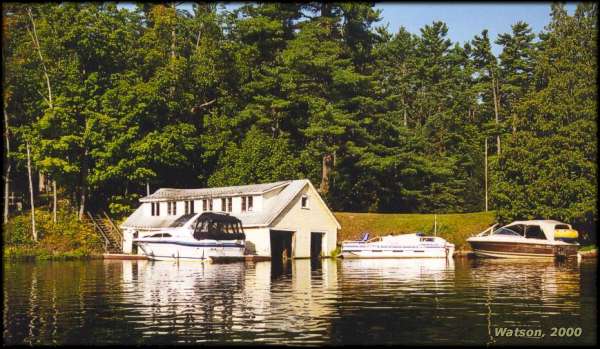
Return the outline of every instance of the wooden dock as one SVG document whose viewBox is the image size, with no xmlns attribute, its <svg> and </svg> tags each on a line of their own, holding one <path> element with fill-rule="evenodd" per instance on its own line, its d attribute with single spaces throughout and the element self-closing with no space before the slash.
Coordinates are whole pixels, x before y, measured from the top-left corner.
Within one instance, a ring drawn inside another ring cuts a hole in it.
<svg viewBox="0 0 600 349">
<path fill-rule="evenodd" d="M 225 257 L 211 258 L 213 262 L 219 263 L 238 262 L 249 262 L 268 261 L 272 259 L 270 257 L 251 255 L 246 255 L 242 257 Z M 103 259 L 118 260 L 149 260 L 147 256 L 131 254 L 117 253 L 105 253 L 101 255 Z"/>
<path fill-rule="evenodd" d="M 147 260 L 149 259 L 145 256 L 141 255 L 112 253 L 105 253 L 102 255 L 104 259 L 123 260 Z"/>
</svg>

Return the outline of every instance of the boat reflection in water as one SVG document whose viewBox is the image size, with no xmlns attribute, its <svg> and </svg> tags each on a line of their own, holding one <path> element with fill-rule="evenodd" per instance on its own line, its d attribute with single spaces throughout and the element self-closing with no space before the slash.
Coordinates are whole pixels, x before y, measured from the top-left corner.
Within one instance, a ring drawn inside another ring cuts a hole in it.
<svg viewBox="0 0 600 349">
<path fill-rule="evenodd" d="M 454 260 L 451 258 L 415 258 L 413 259 L 344 259 L 341 263 L 341 271 L 346 282 L 346 277 L 350 277 L 354 280 L 359 281 L 363 276 L 368 275 L 368 281 L 374 278 L 389 279 L 393 279 L 397 281 L 413 282 L 421 280 L 429 280 L 453 278 L 454 274 Z"/>
<path fill-rule="evenodd" d="M 177 334 L 178 338 L 186 338 L 186 342 L 194 342 L 194 337 L 202 341 L 231 342 L 247 341 L 255 337 L 258 342 L 268 340 L 269 335 L 275 338 L 292 337 L 303 343 L 310 343 L 312 338 L 322 343 L 321 335 L 317 335 L 325 325 L 333 310 L 333 303 L 337 296 L 337 268 L 335 260 L 323 260 L 316 269 L 310 260 L 291 260 L 283 271 L 277 268 L 277 274 L 272 277 L 272 264 L 268 262 L 219 264 L 186 262 L 154 262 L 123 261 L 123 293 L 132 297 L 128 300 L 141 313 L 137 320 L 143 323 L 145 335 L 153 337 L 160 334 Z"/>
<path fill-rule="evenodd" d="M 551 328 L 585 328 L 585 324 L 581 319 L 590 315 L 582 316 L 586 306 L 582 304 L 580 285 L 580 269 L 576 260 L 560 261 L 552 261 L 537 259 L 524 260 L 487 259 L 485 260 L 473 260 L 468 281 L 483 291 L 484 298 L 483 302 L 489 340 L 487 344 L 512 344 L 519 341 L 514 338 L 496 335 L 499 328 L 511 329 L 520 328 L 532 335 L 527 339 L 533 344 L 556 344 L 556 338 L 550 336 Z"/>
<path fill-rule="evenodd" d="M 293 345 L 444 344 L 479 345 L 486 343 L 503 344 L 593 344 L 596 340 L 596 261 L 559 262 L 542 260 L 442 259 L 293 260 L 280 267 L 270 262 L 217 264 L 193 262 L 96 260 L 43 263 L 4 263 L 3 340 L 8 344 L 74 344 L 93 345 L 120 344 L 134 345 L 157 344 L 275 344 Z M 545 338 L 504 337 L 496 335 L 497 328 L 544 330 Z M 582 328 L 581 336 L 559 338 L 550 336 L 551 327 Z"/>
</svg>

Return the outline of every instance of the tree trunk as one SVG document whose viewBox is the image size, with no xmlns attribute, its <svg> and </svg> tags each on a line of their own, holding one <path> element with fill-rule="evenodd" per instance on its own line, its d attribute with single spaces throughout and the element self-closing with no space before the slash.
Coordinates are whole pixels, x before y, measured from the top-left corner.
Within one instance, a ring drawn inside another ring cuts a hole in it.
<svg viewBox="0 0 600 349">
<path fill-rule="evenodd" d="M 33 238 L 37 243 L 37 233 L 35 223 L 35 216 L 34 197 L 33 186 L 31 166 L 30 148 L 29 141 L 26 141 L 27 159 L 27 163 L 29 183 L 30 199 L 31 208 L 32 230 Z"/>
<path fill-rule="evenodd" d="M 487 139 L 487 135 L 485 138 L 485 146 L 484 165 L 484 176 L 485 196 L 485 212 L 489 211 L 488 210 L 488 184 L 487 157 L 488 152 Z"/>
<path fill-rule="evenodd" d="M 47 191 L 46 182 L 46 177 L 44 173 L 40 171 L 38 171 L 38 193 L 42 193 L 46 191 Z"/>
<path fill-rule="evenodd" d="M 494 76 L 493 70 L 489 70 L 491 71 L 492 83 L 492 88 L 494 104 L 495 120 L 497 126 L 499 122 L 499 110 L 497 95 L 497 87 L 496 80 Z M 497 154 L 500 155 L 500 137 L 501 136 L 497 135 Z"/>
<path fill-rule="evenodd" d="M 86 148 L 83 156 L 81 170 L 81 184 L 80 201 L 79 218 L 80 222 L 84 217 L 86 201 L 87 187 L 87 170 L 88 172 L 87 156 L 88 152 Z"/>
<path fill-rule="evenodd" d="M 332 155 L 330 154 L 325 154 L 324 156 L 323 154 L 322 165 L 322 178 L 320 186 L 320 192 L 323 194 L 327 194 L 329 190 L 329 179 L 331 167 L 332 159 Z"/>
<path fill-rule="evenodd" d="M 174 60 L 176 56 L 175 52 L 176 44 L 176 35 L 175 26 L 172 27 L 171 36 L 171 41 L 172 39 L 171 46 L 171 56 L 172 60 L 171 64 L 175 64 Z M 171 100 L 174 96 L 175 90 L 174 80 L 172 80 L 172 84 L 169 89 L 169 97 Z M 171 5 L 175 13 L 175 18 L 176 16 L 176 6 L 177 5 L 173 4 Z"/>
<path fill-rule="evenodd" d="M 28 7 L 27 12 L 31 22 L 32 27 L 32 31 L 29 32 L 31 36 L 35 47 L 38 53 L 44 73 L 47 87 L 48 91 L 48 97 L 47 101 L 51 109 L 53 108 L 53 102 L 51 85 L 49 77 L 45 63 L 43 57 L 37 34 L 34 20 L 32 14 L 32 9 Z"/>
<path fill-rule="evenodd" d="M 9 187 L 10 177 L 11 166 L 10 159 L 10 146 L 9 129 L 8 116 L 5 108 L 3 109 L 4 115 L 5 132 L 6 148 L 6 164 L 5 177 L 4 179 L 5 183 L 4 194 L 5 192 L 4 201 L 4 219 L 3 223 L 8 223 L 9 207 L 9 193 L 10 185 Z"/>
<path fill-rule="evenodd" d="M 57 197 L 56 180 L 52 180 L 53 198 L 53 222 L 56 223 L 57 223 Z"/>
<path fill-rule="evenodd" d="M 86 185 L 84 184 L 82 184 L 80 198 L 80 202 L 79 217 L 78 217 L 80 221 L 83 219 L 85 210 L 86 198 Z"/>
<path fill-rule="evenodd" d="M 176 37 L 176 30 L 175 25 L 174 25 L 171 32 L 172 41 L 171 46 L 171 54 L 172 58 L 175 58 Z M 176 9 L 176 4 L 171 4 L 171 5 L 173 9 L 175 18 L 177 16 Z"/>
</svg>

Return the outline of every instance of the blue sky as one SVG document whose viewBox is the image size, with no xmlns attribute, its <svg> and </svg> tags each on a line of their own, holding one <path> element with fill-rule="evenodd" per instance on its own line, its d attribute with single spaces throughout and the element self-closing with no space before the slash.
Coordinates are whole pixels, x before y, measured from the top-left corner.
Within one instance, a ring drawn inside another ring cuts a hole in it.
<svg viewBox="0 0 600 349">
<path fill-rule="evenodd" d="M 435 21 L 444 21 L 448 27 L 448 37 L 454 42 L 464 43 L 471 40 L 484 29 L 488 29 L 490 38 L 494 41 L 500 33 L 511 32 L 511 25 L 520 20 L 527 22 L 536 34 L 543 30 L 550 20 L 550 2 L 516 3 L 434 3 L 387 2 L 383 3 L 377 3 L 375 7 L 382 10 L 381 16 L 382 20 L 375 25 L 388 25 L 391 32 L 395 34 L 402 25 L 411 33 L 420 34 L 420 28 Z M 576 2 L 571 2 L 566 5 L 569 14 L 573 14 L 576 7 Z M 492 49 L 494 54 L 498 55 L 502 49 L 494 43 Z M 227 3 L 226 8 L 230 10 L 239 6 L 239 3 Z M 130 5 L 122 3 L 118 6 L 130 7 Z M 192 7 L 188 4 L 184 4 L 183 8 Z"/>
<path fill-rule="evenodd" d="M 448 37 L 453 41 L 462 43 L 472 40 L 475 35 L 480 34 L 483 29 L 488 29 L 490 38 L 495 40 L 498 34 L 511 32 L 511 25 L 521 20 L 529 24 L 535 34 L 543 30 L 550 20 L 550 2 L 522 3 L 459 3 L 455 4 L 447 3 L 378 3 L 375 7 L 382 10 L 380 25 L 388 24 L 391 32 L 395 33 L 402 25 L 411 33 L 420 34 L 420 28 L 437 20 L 445 22 L 448 27 Z M 573 14 L 577 3 L 567 3 L 566 7 L 569 13 Z M 500 53 L 501 48 L 494 44 L 492 49 L 496 55 Z"/>
</svg>

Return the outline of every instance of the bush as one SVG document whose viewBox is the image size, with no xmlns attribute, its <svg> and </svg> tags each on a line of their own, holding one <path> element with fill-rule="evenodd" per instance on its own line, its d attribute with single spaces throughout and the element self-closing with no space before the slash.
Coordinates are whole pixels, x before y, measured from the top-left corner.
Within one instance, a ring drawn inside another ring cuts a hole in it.
<svg viewBox="0 0 600 349">
<path fill-rule="evenodd" d="M 101 238 L 88 223 L 79 221 L 75 212 L 67 209 L 59 210 L 57 214 L 57 223 L 53 223 L 51 211 L 43 209 L 36 209 L 36 226 L 38 234 L 38 242 L 33 242 L 30 213 L 26 213 L 10 218 L 3 230 L 4 245 L 3 250 L 3 258 L 14 259 L 23 259 L 34 258 L 43 260 L 50 259 L 81 258 L 90 256 L 95 253 L 103 253 Z"/>
</svg>

